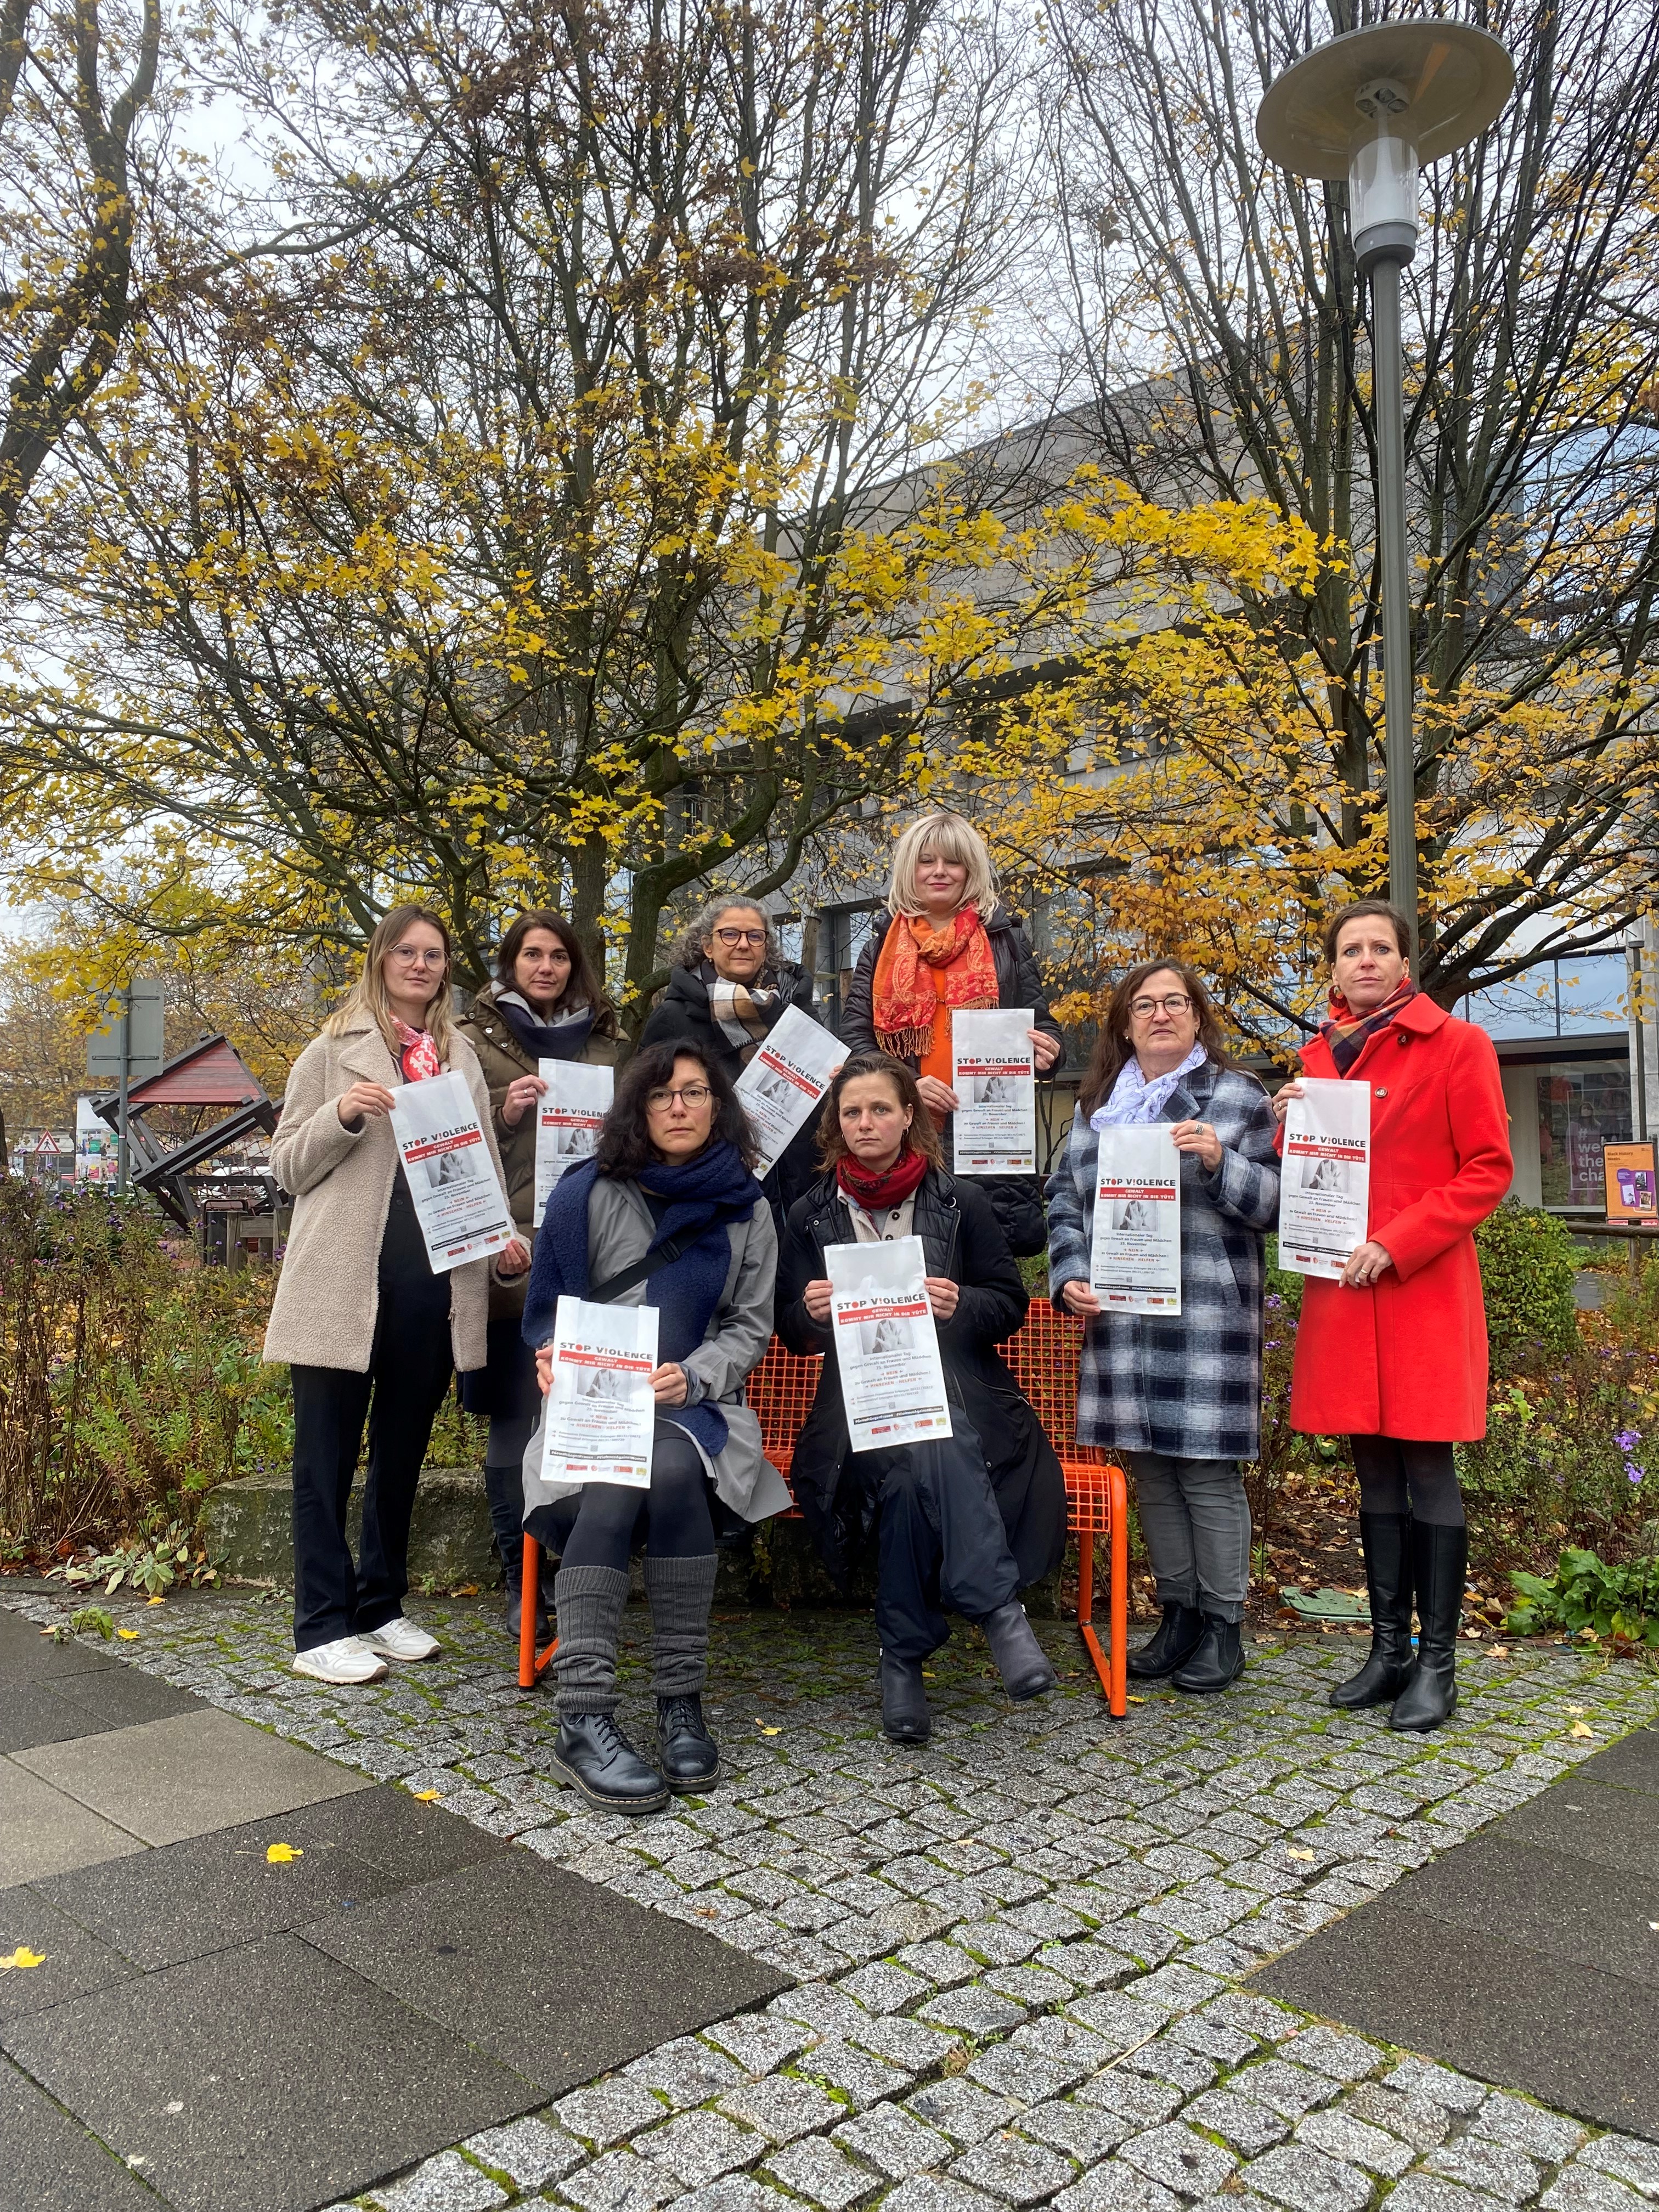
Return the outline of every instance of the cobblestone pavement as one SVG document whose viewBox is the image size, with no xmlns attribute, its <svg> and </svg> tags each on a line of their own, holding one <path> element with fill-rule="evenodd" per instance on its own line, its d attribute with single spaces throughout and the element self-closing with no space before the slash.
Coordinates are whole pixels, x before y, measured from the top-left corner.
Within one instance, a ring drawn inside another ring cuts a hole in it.
<svg viewBox="0 0 1659 2212">
<path fill-rule="evenodd" d="M 552 1700 L 520 1696 L 494 1606 L 417 1605 L 447 1652 L 371 1691 L 337 1692 L 294 1678 L 283 1607 L 230 1593 L 128 1608 L 122 1656 L 252 1721 L 419 1792 L 584 1877 L 707 1928 L 802 1978 L 768 2007 L 665 2046 L 537 2116 L 476 2137 L 358 2201 L 389 2212 L 466 2212 L 530 2200 L 591 2212 L 992 2212 L 1052 2203 L 1064 2212 L 1355 2212 L 1388 2196 L 1390 2212 L 1636 2212 L 1659 2196 L 1659 2145 L 1602 2133 L 1401 2051 L 1308 2021 L 1238 1988 L 1239 1978 L 1659 1712 L 1659 1682 L 1642 1672 L 1543 1647 L 1468 1648 L 1456 1721 L 1431 1739 L 1390 1735 L 1381 1715 L 1337 1716 L 1324 1693 L 1364 1649 L 1345 1637 L 1257 1645 L 1243 1682 L 1217 1700 L 1154 1692 L 1112 1723 L 1071 1631 L 1042 1628 L 1066 1677 L 1054 1696 L 1019 1710 L 1003 1700 L 981 1643 L 963 1631 L 936 1662 L 934 1743 L 921 1754 L 887 1745 L 875 1723 L 873 1630 L 865 1616 L 719 1616 L 709 1702 L 731 1769 L 717 1795 L 639 1823 L 590 1814 L 546 1775 Z M 629 1612 L 626 1715 L 647 1729 L 646 1617 Z M 44 1620 L 56 1601 L 5 1594 Z"/>
</svg>

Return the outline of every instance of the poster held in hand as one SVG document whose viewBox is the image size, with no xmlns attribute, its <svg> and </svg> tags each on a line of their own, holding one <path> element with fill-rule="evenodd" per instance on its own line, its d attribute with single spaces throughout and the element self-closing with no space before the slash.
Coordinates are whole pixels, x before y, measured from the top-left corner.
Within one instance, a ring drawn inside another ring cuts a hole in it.
<svg viewBox="0 0 1659 2212">
<path fill-rule="evenodd" d="M 648 1379 L 658 1364 L 658 1311 L 654 1307 L 602 1304 L 562 1294 L 557 1302 L 552 1349 L 551 1389 L 544 1402 L 541 1481 L 547 1486 L 579 1486 L 595 1481 L 643 1489 L 650 1485 L 656 1401 Z"/>
<path fill-rule="evenodd" d="M 833 1245 L 825 1249 L 825 1265 L 832 1288 L 831 1323 L 852 1451 L 871 1451 L 917 1441 L 942 1439 L 952 1434 L 936 1326 L 926 1287 L 926 1260 L 921 1239 L 912 1236 L 877 1243 Z"/>
<path fill-rule="evenodd" d="M 442 1273 L 501 1249 L 515 1235 L 514 1226 L 465 1077 L 456 1070 L 397 1088 L 391 1115 L 392 1130 L 434 1273 Z"/>
<path fill-rule="evenodd" d="M 952 1088 L 959 1102 L 953 1121 L 954 1171 L 959 1176 L 1033 1174 L 1036 1169 L 1036 1105 L 1034 1046 L 1030 1033 L 1036 1018 L 1033 1009 L 957 1010 L 952 1011 Z"/>
<path fill-rule="evenodd" d="M 537 1102 L 533 1226 L 539 1228 L 549 1196 L 565 1172 L 593 1152 L 600 1127 L 614 1097 L 614 1069 L 605 1066 L 543 1058 L 538 1061 L 538 1072 L 548 1087 Z"/>
<path fill-rule="evenodd" d="M 787 1008 L 741 1073 L 734 1088 L 760 1148 L 755 1174 L 763 1178 L 814 1112 L 848 1054 L 848 1048 L 799 1007 Z"/>
<path fill-rule="evenodd" d="M 1171 1124 L 1158 1123 L 1106 1127 L 1100 1132 L 1090 1284 L 1105 1310 L 1172 1316 L 1182 1312 L 1180 1189 L 1180 1156 L 1174 1144 Z"/>
<path fill-rule="evenodd" d="M 1289 1271 L 1325 1279 L 1340 1279 L 1354 1249 L 1367 1239 L 1371 1098 L 1369 1083 L 1304 1078 L 1300 1097 L 1291 1102 L 1286 1113 L 1280 1190 L 1279 1265 Z"/>
</svg>

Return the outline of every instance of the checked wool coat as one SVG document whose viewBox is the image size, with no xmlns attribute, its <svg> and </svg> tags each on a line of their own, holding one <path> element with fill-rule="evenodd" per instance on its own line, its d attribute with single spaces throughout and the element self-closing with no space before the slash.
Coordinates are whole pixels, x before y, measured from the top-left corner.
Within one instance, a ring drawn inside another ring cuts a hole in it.
<svg viewBox="0 0 1659 2212">
<path fill-rule="evenodd" d="M 1176 1088 L 1159 1118 L 1169 1123 L 1200 1119 L 1213 1125 L 1224 1150 L 1220 1166 L 1210 1174 L 1194 1154 L 1181 1154 L 1182 1315 L 1171 1317 L 1109 1312 L 1087 1322 L 1081 1358 L 1077 1431 L 1079 1443 L 1120 1450 L 1149 1449 L 1180 1458 L 1254 1459 L 1258 1455 L 1263 1318 L 1263 1237 L 1276 1222 L 1279 1182 L 1273 1116 L 1267 1095 L 1253 1077 L 1206 1063 Z M 1067 1281 L 1089 1279 L 1098 1139 L 1079 1111 L 1075 1116 L 1061 1165 L 1048 1181 L 1050 1291 L 1056 1309 L 1066 1311 L 1060 1293 Z"/>
</svg>

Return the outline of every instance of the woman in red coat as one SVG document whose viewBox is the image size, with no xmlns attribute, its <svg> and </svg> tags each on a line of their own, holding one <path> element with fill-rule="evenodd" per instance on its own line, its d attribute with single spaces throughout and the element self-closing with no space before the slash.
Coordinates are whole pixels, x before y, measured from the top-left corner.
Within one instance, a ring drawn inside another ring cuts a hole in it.
<svg viewBox="0 0 1659 2212">
<path fill-rule="evenodd" d="M 1383 901 L 1364 900 L 1343 908 L 1328 926 L 1323 945 L 1332 973 L 1330 1018 L 1301 1055 L 1306 1076 L 1368 1084 L 1372 1096 L 1368 1238 L 1352 1252 L 1340 1280 L 1307 1279 L 1295 1356 L 1291 1420 L 1303 1432 L 1349 1434 L 1360 1486 L 1360 1522 L 1373 1627 L 1371 1653 L 1360 1673 L 1330 1692 L 1333 1705 L 1351 1709 L 1393 1701 L 1392 1728 L 1423 1731 L 1441 1724 L 1455 1708 L 1455 1656 L 1467 1561 L 1467 1531 L 1452 1444 L 1485 1436 L 1489 1356 L 1482 1291 L 1473 1231 L 1504 1199 L 1513 1177 L 1507 1118 L 1495 1049 L 1484 1031 L 1449 1015 L 1409 981 L 1407 923 Z M 1288 1104 L 1302 1088 L 1291 1083 L 1273 1102 L 1281 1127 Z M 1416 1661 L 1410 1648 L 1413 1589 L 1420 1628 Z"/>
</svg>

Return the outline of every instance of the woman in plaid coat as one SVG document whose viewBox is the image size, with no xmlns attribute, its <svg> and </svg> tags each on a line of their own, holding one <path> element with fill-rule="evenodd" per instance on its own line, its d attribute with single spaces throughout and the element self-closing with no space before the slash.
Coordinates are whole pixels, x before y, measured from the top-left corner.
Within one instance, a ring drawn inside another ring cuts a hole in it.
<svg viewBox="0 0 1659 2212">
<path fill-rule="evenodd" d="M 1114 991 L 1060 1167 L 1048 1184 L 1050 1291 L 1056 1307 L 1085 1318 L 1077 1427 L 1078 1441 L 1117 1452 L 1134 1477 L 1139 1515 L 1164 1614 L 1160 1630 L 1127 1663 L 1139 1679 L 1170 1676 L 1182 1691 L 1224 1690 L 1243 1669 L 1241 1626 L 1249 1577 L 1250 1519 L 1238 1463 L 1258 1455 L 1263 1318 L 1263 1238 L 1276 1219 L 1279 1189 L 1273 1113 L 1261 1084 L 1226 1063 L 1218 1018 L 1200 977 L 1181 963 L 1159 959 L 1132 969 Z M 1169 1122 L 1181 1160 L 1181 1313 L 1176 1316 L 1104 1311 L 1090 1279 L 1100 1129 L 1109 1126 Z"/>
</svg>

